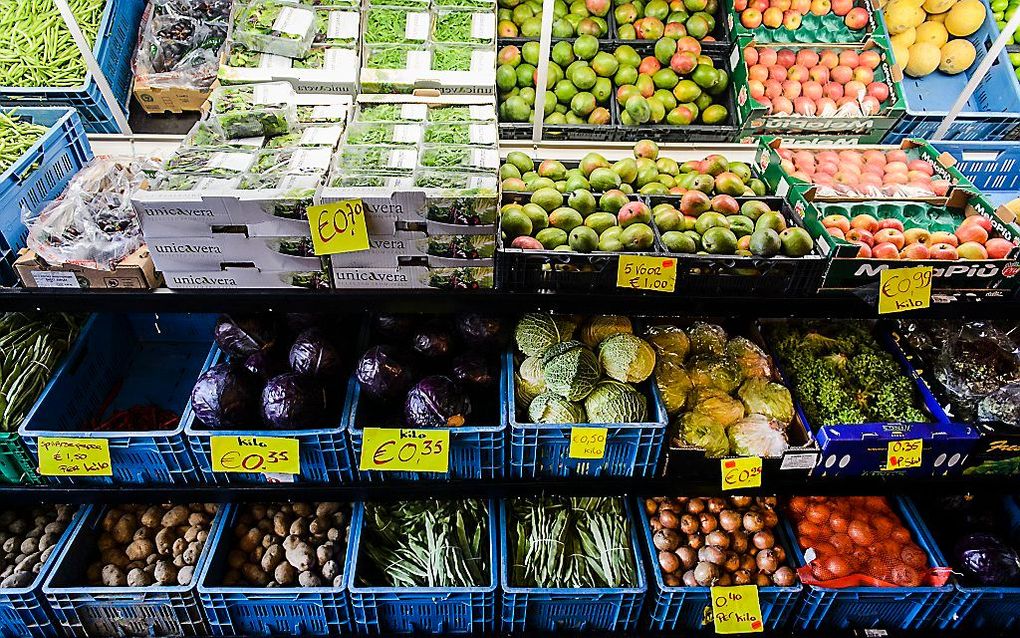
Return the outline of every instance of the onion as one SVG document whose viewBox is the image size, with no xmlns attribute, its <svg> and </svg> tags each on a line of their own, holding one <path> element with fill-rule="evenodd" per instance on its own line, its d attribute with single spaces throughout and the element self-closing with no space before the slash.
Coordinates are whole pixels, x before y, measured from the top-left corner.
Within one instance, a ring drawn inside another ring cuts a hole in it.
<svg viewBox="0 0 1020 638">
<path fill-rule="evenodd" d="M 772 549 L 767 549 L 759 552 L 756 556 L 756 563 L 759 570 L 770 574 L 776 571 L 779 567 L 779 560 Z"/>
<path fill-rule="evenodd" d="M 749 496 L 734 496 L 729 499 L 733 506 L 741 509 L 749 507 L 751 504 L 753 499 Z"/>
<path fill-rule="evenodd" d="M 746 585 L 751 583 L 751 574 L 748 570 L 744 569 L 739 569 L 733 572 L 733 579 L 734 585 Z"/>
<path fill-rule="evenodd" d="M 698 586 L 715 586 L 720 575 L 718 566 L 709 562 L 699 562 L 693 571 L 695 580 Z"/>
<path fill-rule="evenodd" d="M 700 528 L 698 518 L 690 514 L 684 514 L 679 521 L 679 527 L 682 532 L 688 534 L 693 534 L 698 532 Z"/>
<path fill-rule="evenodd" d="M 763 530 L 754 534 L 753 539 L 753 543 L 756 548 L 760 550 L 771 548 L 775 546 L 775 536 L 771 531 Z"/>
<path fill-rule="evenodd" d="M 796 574 L 789 566 L 782 566 L 772 575 L 772 579 L 775 585 L 781 587 L 790 587 L 796 584 Z"/>
<path fill-rule="evenodd" d="M 654 515 L 657 511 L 659 506 L 657 502 L 653 499 L 645 499 L 645 506 L 647 514 Z"/>
<path fill-rule="evenodd" d="M 764 522 L 760 513 L 756 511 L 749 511 L 743 515 L 743 526 L 745 530 L 752 533 L 760 531 L 764 526 Z"/>
<path fill-rule="evenodd" d="M 680 567 L 681 563 L 678 557 L 674 553 L 667 551 L 660 551 L 658 555 L 658 562 L 661 569 L 667 574 L 671 574 L 677 571 Z"/>
<path fill-rule="evenodd" d="M 760 587 L 766 587 L 772 585 L 771 580 L 767 574 L 763 573 L 757 573 L 755 580 L 755 584 Z"/>
<path fill-rule="evenodd" d="M 696 578 L 694 569 L 690 569 L 683 574 L 682 581 L 685 586 L 691 587 L 695 587 L 700 586 Z"/>
<path fill-rule="evenodd" d="M 723 566 L 726 571 L 730 573 L 737 571 L 740 567 L 740 556 L 734 552 L 727 552 Z"/>
<path fill-rule="evenodd" d="M 706 535 L 705 540 L 707 545 L 719 547 L 726 550 L 730 545 L 730 538 L 723 530 L 714 530 Z"/>
<path fill-rule="evenodd" d="M 680 539 L 676 532 L 672 530 L 663 529 L 655 533 L 653 537 L 653 543 L 657 549 L 663 552 L 672 552 L 680 545 Z"/>
<path fill-rule="evenodd" d="M 707 506 L 709 513 L 717 514 L 725 509 L 727 504 L 725 498 L 714 497 L 708 499 Z"/>
<path fill-rule="evenodd" d="M 712 563 L 716 565 L 723 565 L 726 558 L 725 552 L 717 547 L 706 545 L 698 550 L 698 557 L 699 561 Z"/>
<path fill-rule="evenodd" d="M 734 531 L 731 535 L 731 548 L 735 551 L 742 554 L 746 552 L 749 546 L 748 535 L 741 531 Z"/>
<path fill-rule="evenodd" d="M 674 574 L 665 574 L 663 578 L 664 584 L 668 587 L 679 587 L 684 583 L 681 579 Z"/>
<path fill-rule="evenodd" d="M 722 573 L 717 580 L 715 584 L 717 586 L 725 587 L 730 586 L 733 584 L 731 575 L 728 573 Z"/>
<path fill-rule="evenodd" d="M 688 535 L 687 545 L 692 548 L 697 550 L 704 546 L 704 538 L 699 534 L 695 534 Z"/>
<path fill-rule="evenodd" d="M 697 564 L 697 552 L 694 548 L 687 546 L 680 546 L 675 553 L 683 565 L 687 569 L 691 569 Z"/>
<path fill-rule="evenodd" d="M 737 512 L 733 510 L 726 509 L 719 513 L 719 521 L 721 528 L 728 532 L 734 532 L 740 528 L 742 520 L 742 516 Z"/>
<path fill-rule="evenodd" d="M 718 525 L 718 519 L 713 515 L 703 511 L 699 516 L 699 525 L 701 533 L 707 534 L 717 529 Z"/>
<path fill-rule="evenodd" d="M 699 514 L 705 510 L 706 506 L 705 501 L 700 498 L 691 498 L 687 503 L 687 511 L 692 514 Z"/>
<path fill-rule="evenodd" d="M 658 518 L 663 527 L 667 529 L 677 529 L 679 522 L 676 516 L 672 511 L 666 510 L 661 510 L 658 514 Z"/>
</svg>

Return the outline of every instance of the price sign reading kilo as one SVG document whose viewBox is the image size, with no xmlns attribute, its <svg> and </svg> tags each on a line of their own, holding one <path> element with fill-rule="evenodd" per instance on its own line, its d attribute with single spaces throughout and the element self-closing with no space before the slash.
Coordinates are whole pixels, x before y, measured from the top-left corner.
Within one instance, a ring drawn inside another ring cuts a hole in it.
<svg viewBox="0 0 1020 638">
<path fill-rule="evenodd" d="M 743 585 L 727 587 L 711 587 L 710 592 L 712 603 L 712 615 L 716 634 L 726 634 L 760 632 L 764 630 L 758 590 L 755 585 Z"/>
<path fill-rule="evenodd" d="M 364 428 L 359 470 L 432 472 L 445 473 L 449 471 L 449 459 L 450 431 L 445 429 L 429 430 L 378 428 Z"/>
<path fill-rule="evenodd" d="M 883 314 L 926 308 L 930 306 L 933 269 L 929 266 L 919 266 L 911 268 L 895 268 L 882 271 L 880 275 L 880 285 L 878 313 Z"/>
<path fill-rule="evenodd" d="M 743 457 L 734 459 L 725 459 L 721 460 L 722 470 L 722 490 L 760 487 L 762 482 L 762 459 L 758 457 Z"/>
<path fill-rule="evenodd" d="M 213 472 L 247 473 L 300 474 L 299 440 L 295 438 L 232 436 L 213 436 L 210 440 L 210 450 Z"/>
</svg>

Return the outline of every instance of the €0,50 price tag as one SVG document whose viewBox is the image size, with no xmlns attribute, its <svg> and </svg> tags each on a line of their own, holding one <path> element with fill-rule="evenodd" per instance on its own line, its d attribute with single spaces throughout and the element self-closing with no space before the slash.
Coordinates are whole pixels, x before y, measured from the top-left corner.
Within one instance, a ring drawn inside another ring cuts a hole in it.
<svg viewBox="0 0 1020 638">
<path fill-rule="evenodd" d="M 731 634 L 757 632 L 763 632 L 763 625 L 759 599 L 758 588 L 752 585 L 725 587 L 711 587 L 712 609 L 712 617 L 716 634 Z"/>
<path fill-rule="evenodd" d="M 366 223 L 364 206 L 361 200 L 347 200 L 321 205 L 307 207 L 307 212 L 315 255 L 327 255 L 368 250 L 370 246 Z"/>
<path fill-rule="evenodd" d="M 604 459 L 608 428 L 572 427 L 570 434 L 569 458 L 578 459 Z"/>
<path fill-rule="evenodd" d="M 430 472 L 447 473 L 449 469 L 450 431 L 446 429 L 407 429 L 385 428 L 364 428 L 359 470 Z"/>
<path fill-rule="evenodd" d="M 762 480 L 762 459 L 758 457 L 741 457 L 732 459 L 725 459 L 721 460 L 722 490 L 760 487 Z"/>
<path fill-rule="evenodd" d="M 621 254 L 619 258 L 617 278 L 617 287 L 671 293 L 675 291 L 676 283 L 676 259 L 648 256 L 626 255 Z"/>
<path fill-rule="evenodd" d="M 43 475 L 58 476 L 112 476 L 112 467 L 108 440 L 104 438 L 89 439 L 81 438 L 56 438 L 40 437 L 38 441 L 39 473 Z"/>
<path fill-rule="evenodd" d="M 925 308 L 929 308 L 931 299 L 932 267 L 928 266 L 919 266 L 910 268 L 895 268 L 883 270 L 880 274 L 878 313 L 885 314 Z"/>
<path fill-rule="evenodd" d="M 212 468 L 215 472 L 265 473 L 286 474 L 300 474 L 299 440 L 294 438 L 234 436 L 212 436 L 210 442 L 211 446 Z"/>
<path fill-rule="evenodd" d="M 923 443 L 923 439 L 911 439 L 909 440 L 900 440 L 892 441 L 888 444 L 887 459 L 885 470 L 894 470 L 914 468 L 921 466 Z"/>
</svg>

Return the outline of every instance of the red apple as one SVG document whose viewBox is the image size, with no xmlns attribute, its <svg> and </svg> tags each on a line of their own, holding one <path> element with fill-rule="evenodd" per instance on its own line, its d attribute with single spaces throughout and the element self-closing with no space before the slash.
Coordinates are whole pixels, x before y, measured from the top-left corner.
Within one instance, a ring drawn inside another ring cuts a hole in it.
<svg viewBox="0 0 1020 638">
<path fill-rule="evenodd" d="M 882 82 L 872 82 L 867 85 L 867 94 L 875 98 L 880 103 L 884 102 L 889 98 L 890 92 L 889 86 Z M 883 158 L 883 164 L 884 162 L 884 156 Z"/>
<path fill-rule="evenodd" d="M 968 224 L 963 224 L 954 232 L 959 240 L 961 245 L 972 242 L 984 245 L 988 239 L 988 232 L 983 227 L 976 223 L 970 223 Z"/>
<path fill-rule="evenodd" d="M 831 70 L 832 69 L 839 65 L 839 58 L 837 53 L 830 49 L 821 51 L 819 64 Z"/>
<path fill-rule="evenodd" d="M 931 258 L 929 249 L 926 245 L 919 243 L 913 243 L 900 250 L 900 258 L 905 259 L 922 260 Z"/>
<path fill-rule="evenodd" d="M 792 10 L 786 10 L 783 14 L 783 18 L 782 23 L 784 28 L 791 31 L 794 31 L 800 28 L 802 20 L 802 15 L 796 11 Z"/>
<path fill-rule="evenodd" d="M 901 231 L 894 228 L 882 228 L 874 235 L 874 239 L 877 244 L 887 243 L 891 243 L 896 246 L 897 250 L 903 249 L 905 242 L 904 234 Z"/>
<path fill-rule="evenodd" d="M 858 252 L 856 256 L 858 258 L 872 258 L 872 251 L 870 246 L 862 242 L 851 242 L 858 246 Z"/>
<path fill-rule="evenodd" d="M 846 14 L 844 21 L 848 28 L 855 30 L 863 29 L 868 24 L 868 14 L 867 10 L 861 7 L 855 7 Z"/>
<path fill-rule="evenodd" d="M 873 234 L 867 230 L 859 228 L 851 228 L 851 230 L 845 233 L 847 240 L 855 242 L 861 242 L 866 244 L 869 246 L 873 246 L 875 242 Z"/>
<path fill-rule="evenodd" d="M 878 228 L 881 229 L 891 228 L 896 230 L 900 232 L 904 232 L 904 227 L 903 223 L 899 220 L 894 218 L 887 218 L 879 220 L 878 224 Z"/>
<path fill-rule="evenodd" d="M 954 248 L 959 245 L 959 241 L 955 234 L 945 231 L 935 231 L 930 234 L 928 242 L 929 246 L 942 243 L 948 244 Z"/>
<path fill-rule="evenodd" d="M 979 226 L 989 233 L 991 232 L 992 228 L 990 219 L 980 215 L 971 215 L 965 218 L 961 226 L 966 225 L 975 224 Z"/>
<path fill-rule="evenodd" d="M 915 243 L 923 243 L 927 245 L 929 242 L 930 234 L 928 230 L 923 228 L 915 228 L 911 228 L 904 231 L 904 239 L 907 245 Z"/>
<path fill-rule="evenodd" d="M 796 64 L 801 65 L 809 69 L 817 65 L 819 61 L 819 54 L 813 50 L 808 48 L 804 48 L 797 51 L 796 56 Z"/>
<path fill-rule="evenodd" d="M 872 247 L 872 257 L 879 259 L 899 259 L 899 249 L 892 243 L 887 242 L 885 243 L 878 243 Z"/>
<path fill-rule="evenodd" d="M 991 238 L 984 244 L 989 258 L 994 259 L 1001 259 L 1006 258 L 1015 246 L 1009 241 L 1003 238 Z"/>
<path fill-rule="evenodd" d="M 762 22 L 766 27 L 773 28 L 777 28 L 783 23 L 783 11 L 774 6 L 771 6 L 762 13 Z"/>
<path fill-rule="evenodd" d="M 826 215 L 822 220 L 822 225 L 826 228 L 839 228 L 844 234 L 850 231 L 851 228 L 850 221 L 846 216 L 838 214 Z"/>
<path fill-rule="evenodd" d="M 832 0 L 832 12 L 837 15 L 844 16 L 848 14 L 853 9 L 853 0 Z"/>
<path fill-rule="evenodd" d="M 831 11 L 831 4 L 830 0 L 811 0 L 810 7 L 811 13 L 816 16 L 823 16 L 829 14 Z"/>
<path fill-rule="evenodd" d="M 870 233 L 873 233 L 877 232 L 879 228 L 877 219 L 873 216 L 869 214 L 861 214 L 854 216 L 851 220 L 851 228 L 866 230 Z"/>
<path fill-rule="evenodd" d="M 936 243 L 929 246 L 929 255 L 931 259 L 944 260 L 955 260 L 959 258 L 956 247 L 947 243 Z"/>
</svg>

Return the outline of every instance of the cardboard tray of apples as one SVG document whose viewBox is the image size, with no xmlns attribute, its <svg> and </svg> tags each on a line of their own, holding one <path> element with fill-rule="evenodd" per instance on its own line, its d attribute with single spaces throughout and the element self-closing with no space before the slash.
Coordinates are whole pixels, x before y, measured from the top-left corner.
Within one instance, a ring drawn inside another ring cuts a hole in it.
<svg viewBox="0 0 1020 638">
<path fill-rule="evenodd" d="M 869 0 L 725 0 L 727 12 L 726 21 L 731 38 L 754 37 L 758 42 L 791 43 L 860 43 L 874 35 L 887 35 L 881 23 L 876 17 Z"/>
<path fill-rule="evenodd" d="M 900 72 L 891 61 L 890 46 L 884 38 L 875 37 L 860 44 L 834 45 L 764 44 L 742 37 L 732 52 L 731 61 L 741 137 L 764 135 L 848 135 L 866 143 L 878 143 L 898 121 L 905 109 Z"/>
</svg>

